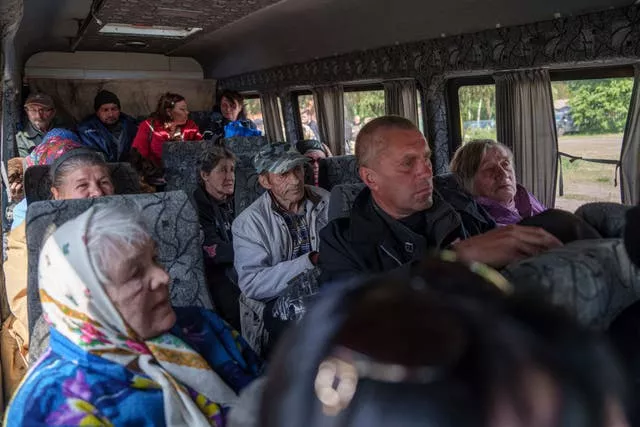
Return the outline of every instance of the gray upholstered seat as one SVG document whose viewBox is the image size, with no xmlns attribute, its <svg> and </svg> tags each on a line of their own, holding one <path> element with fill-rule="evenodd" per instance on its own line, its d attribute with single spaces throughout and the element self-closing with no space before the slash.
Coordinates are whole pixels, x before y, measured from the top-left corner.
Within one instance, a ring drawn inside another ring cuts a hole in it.
<svg viewBox="0 0 640 427">
<path fill-rule="evenodd" d="M 237 167 L 248 168 L 253 167 L 253 157 L 265 146 L 269 144 L 267 138 L 263 136 L 250 136 L 240 137 L 225 138 L 221 140 L 224 145 L 237 156 L 238 160 L 237 163 Z"/>
<path fill-rule="evenodd" d="M 24 187 L 25 193 L 28 203 L 50 199 L 51 180 L 49 175 L 50 165 L 38 165 L 30 167 L 25 171 L 24 182 Z M 139 177 L 136 171 L 127 163 L 109 163 L 108 166 L 111 171 L 111 175 L 116 194 L 136 194 L 140 192 L 140 186 Z"/>
<path fill-rule="evenodd" d="M 163 144 L 162 153 L 162 157 L 165 170 L 165 178 L 167 183 L 165 189 L 167 191 L 175 191 L 182 190 L 191 195 L 198 185 L 198 164 L 201 153 L 204 149 L 215 145 L 214 141 L 176 141 Z"/>
<path fill-rule="evenodd" d="M 354 184 L 340 184 L 333 187 L 331 191 L 328 215 L 329 222 L 338 218 L 349 217 L 354 203 L 357 196 L 366 185 L 363 183 L 356 183 Z"/>
<path fill-rule="evenodd" d="M 592 226 L 605 238 L 622 238 L 626 221 L 625 216 L 627 212 L 632 206 L 624 205 L 618 203 L 597 202 L 586 204 L 578 208 L 574 214 L 582 218 Z"/>
<path fill-rule="evenodd" d="M 29 206 L 27 214 L 27 241 L 29 257 L 28 268 L 28 295 L 29 327 L 30 333 L 42 311 L 38 290 L 37 272 L 40 250 L 44 240 L 54 231 L 56 227 L 77 216 L 95 204 L 105 203 L 129 210 L 138 210 L 144 222 L 158 246 L 158 259 L 167 269 L 172 279 L 171 300 L 175 306 L 196 306 L 213 307 L 205 284 L 198 217 L 186 194 L 182 191 L 137 195 L 122 195 L 90 199 L 35 202 Z"/>
<path fill-rule="evenodd" d="M 342 156 L 336 156 L 321 160 L 319 166 L 319 185 L 330 192 L 335 185 L 359 183 L 361 182 L 358 172 L 357 162 L 355 156 L 351 155 L 346 155 Z"/>
<path fill-rule="evenodd" d="M 576 241 L 565 246 L 510 265 L 502 271 L 503 275 L 512 282 L 517 290 L 541 289 L 555 304 L 568 308 L 581 323 L 600 329 L 605 329 L 620 312 L 640 298 L 640 270 L 630 262 L 621 239 L 604 239 Z"/>
</svg>

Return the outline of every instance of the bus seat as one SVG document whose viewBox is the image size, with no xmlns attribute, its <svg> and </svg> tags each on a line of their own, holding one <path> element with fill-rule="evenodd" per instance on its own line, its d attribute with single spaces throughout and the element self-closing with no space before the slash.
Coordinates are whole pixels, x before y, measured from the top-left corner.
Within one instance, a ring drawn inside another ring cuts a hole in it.
<svg viewBox="0 0 640 427">
<path fill-rule="evenodd" d="M 184 191 L 190 196 L 198 186 L 198 164 L 201 153 L 205 148 L 215 146 L 214 141 L 175 141 L 163 144 L 162 151 L 162 158 L 165 170 L 166 187 L 165 191 Z"/>
<path fill-rule="evenodd" d="M 224 138 L 221 141 L 226 147 L 238 157 L 237 167 L 253 167 L 253 157 L 265 146 L 270 144 L 266 137 L 262 136 L 236 136 L 238 137 Z"/>
<path fill-rule="evenodd" d="M 342 156 L 336 156 L 322 159 L 319 164 L 319 186 L 330 192 L 334 186 L 340 184 L 352 184 L 361 182 L 358 172 L 357 162 L 354 155 L 346 155 Z"/>
<path fill-rule="evenodd" d="M 516 291 L 541 290 L 547 295 L 552 303 L 565 307 L 576 316 L 582 324 L 602 330 L 606 329 L 617 315 L 640 298 L 640 270 L 631 263 L 624 246 L 622 239 L 604 239 L 576 241 L 534 257 L 509 265 L 501 273 L 516 287 Z"/>
<path fill-rule="evenodd" d="M 121 195 L 90 199 L 47 201 L 36 202 L 29 206 L 27 214 L 28 278 L 27 291 L 30 335 L 42 310 L 38 291 L 37 272 L 40 250 L 44 241 L 54 230 L 58 226 L 77 216 L 93 205 L 99 203 L 106 203 L 128 210 L 137 209 L 150 233 L 158 245 L 158 259 L 167 269 L 172 280 L 171 291 L 171 303 L 176 306 L 200 306 L 212 308 L 212 303 L 205 284 L 199 224 L 197 215 L 186 194 L 182 191 L 135 195 Z"/>
<path fill-rule="evenodd" d="M 357 196 L 366 185 L 363 183 L 356 183 L 354 184 L 339 184 L 334 186 L 331 191 L 328 214 L 328 220 L 331 221 L 338 218 L 349 217 L 355 200 Z"/>
<path fill-rule="evenodd" d="M 50 165 L 38 165 L 27 168 L 24 177 L 24 190 L 28 203 L 39 201 L 48 200 L 51 198 L 51 180 L 49 175 Z M 111 171 L 111 175 L 116 194 L 136 194 L 140 192 L 140 183 L 138 174 L 129 163 L 109 163 L 108 166 Z"/>
<path fill-rule="evenodd" d="M 201 134 L 204 134 L 204 132 L 211 129 L 212 125 L 212 111 L 191 111 L 189 114 L 189 118 L 194 121 L 197 125 Z"/>
<path fill-rule="evenodd" d="M 626 220 L 625 218 L 627 211 L 633 206 L 623 205 L 619 203 L 599 202 L 595 202 L 586 204 L 580 207 L 575 211 L 575 215 L 581 217 L 598 231 L 603 238 L 622 238 Z"/>
<path fill-rule="evenodd" d="M 40 315 L 34 325 L 29 341 L 28 366 L 32 366 L 46 350 L 49 344 L 49 326 L 44 319 L 44 315 Z"/>
</svg>

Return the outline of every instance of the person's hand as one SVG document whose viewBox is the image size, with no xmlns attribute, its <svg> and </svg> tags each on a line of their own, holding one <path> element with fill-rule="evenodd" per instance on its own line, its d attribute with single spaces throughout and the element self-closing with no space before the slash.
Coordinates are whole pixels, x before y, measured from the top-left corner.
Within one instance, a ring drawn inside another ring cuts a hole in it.
<svg viewBox="0 0 640 427">
<path fill-rule="evenodd" d="M 21 201 L 24 196 L 23 193 L 23 186 L 22 182 L 18 181 L 11 183 L 9 188 L 10 190 L 11 199 L 14 201 Z"/>
<path fill-rule="evenodd" d="M 512 262 L 537 255 L 550 249 L 562 246 L 562 244 L 557 238 L 541 228 L 516 225 L 501 227 L 456 243 L 453 248 L 462 260 L 481 262 L 496 268 L 500 268 Z"/>
<path fill-rule="evenodd" d="M 314 266 L 317 266 L 318 262 L 319 254 L 319 252 L 312 252 L 310 253 L 309 254 L 309 258 L 311 262 Z"/>
</svg>

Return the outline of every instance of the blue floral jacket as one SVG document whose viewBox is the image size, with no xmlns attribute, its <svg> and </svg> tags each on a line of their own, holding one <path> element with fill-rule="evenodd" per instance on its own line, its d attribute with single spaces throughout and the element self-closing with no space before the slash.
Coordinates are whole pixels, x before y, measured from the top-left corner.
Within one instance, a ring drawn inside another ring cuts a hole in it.
<svg viewBox="0 0 640 427">
<path fill-rule="evenodd" d="M 56 331 L 51 329 L 50 347 L 30 371 L 14 396 L 7 410 L 5 426 L 165 426 L 162 391 L 146 376 L 133 372 L 125 367 L 84 351 Z M 237 393 L 261 374 L 264 365 L 243 339 L 211 310 L 195 308 L 175 308 L 178 320 L 170 333 L 182 339 L 202 355 L 221 378 Z M 228 409 L 223 407 L 223 414 L 214 425 L 223 427 Z"/>
</svg>

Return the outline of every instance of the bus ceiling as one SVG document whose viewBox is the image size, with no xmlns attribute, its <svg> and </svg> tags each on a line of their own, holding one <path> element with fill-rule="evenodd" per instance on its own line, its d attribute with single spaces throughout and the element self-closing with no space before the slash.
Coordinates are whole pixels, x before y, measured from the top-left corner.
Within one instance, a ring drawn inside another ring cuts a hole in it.
<svg viewBox="0 0 640 427">
<path fill-rule="evenodd" d="M 71 52 L 78 51 L 102 51 L 147 53 L 196 58 L 209 78 L 221 78 L 261 69 L 372 48 L 555 19 L 631 5 L 630 0 L 541 0 L 534 2 L 517 2 L 502 0 L 427 2 L 420 0 L 282 0 L 220 0 L 215 2 L 202 0 L 187 0 L 180 2 L 155 0 L 2 0 L 0 23 L 5 37 L 5 29 L 23 16 L 13 44 L 23 65 L 33 53 L 47 51 Z"/>
</svg>

